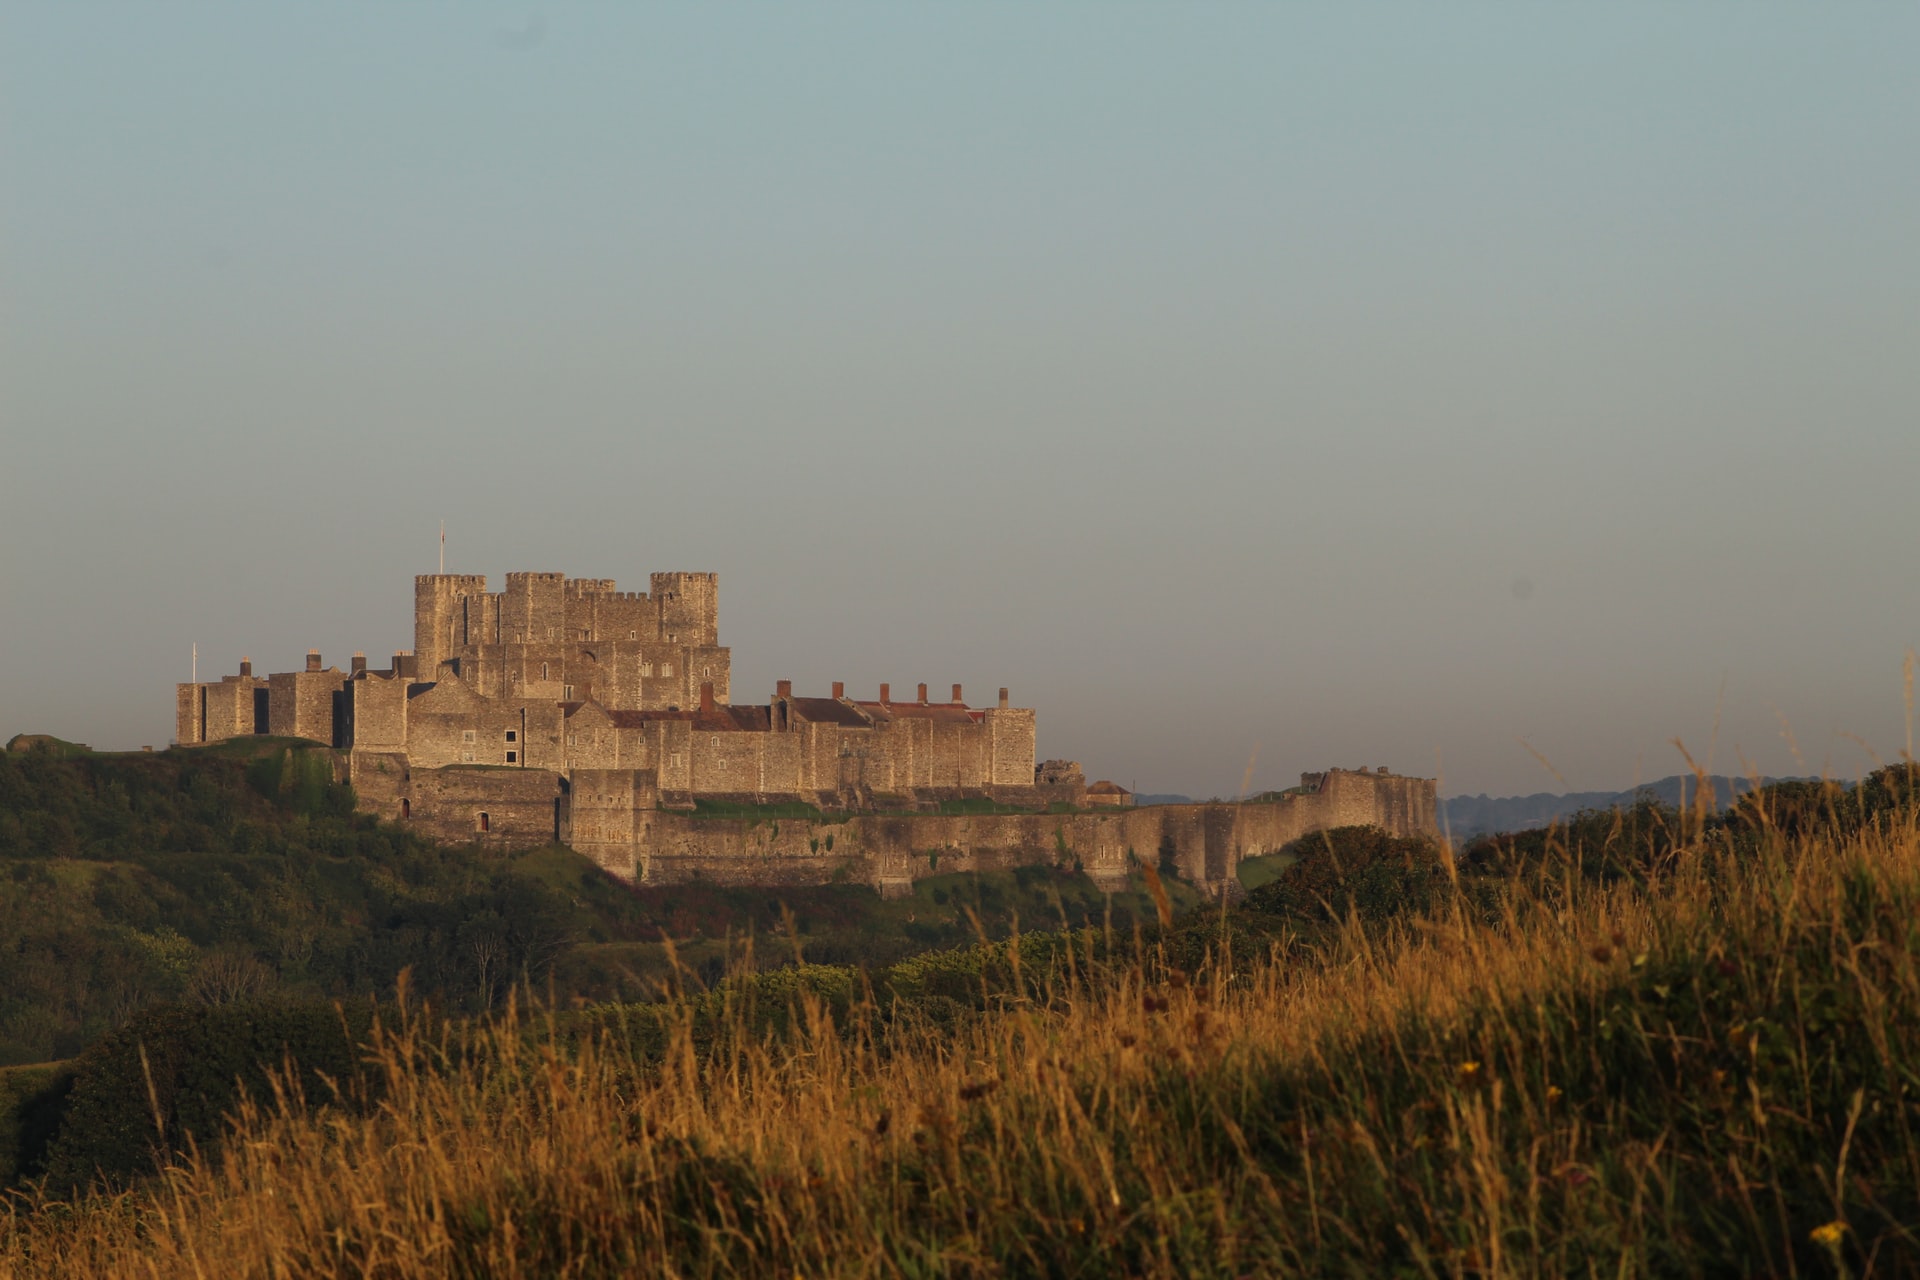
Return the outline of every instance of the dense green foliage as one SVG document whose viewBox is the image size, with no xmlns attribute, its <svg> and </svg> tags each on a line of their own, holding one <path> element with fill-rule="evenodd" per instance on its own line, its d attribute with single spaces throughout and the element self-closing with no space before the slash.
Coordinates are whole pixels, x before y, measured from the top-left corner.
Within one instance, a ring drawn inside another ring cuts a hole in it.
<svg viewBox="0 0 1920 1280">
<path fill-rule="evenodd" d="M 210 1007 L 167 1006 L 147 1011 L 88 1050 L 71 1065 L 71 1083 L 61 1103 L 57 1131 L 23 1146 L 17 1158 L 24 1174 L 46 1172 L 49 1189 L 62 1193 L 90 1184 L 99 1176 L 114 1184 L 155 1169 L 155 1150 L 175 1155 L 192 1141 L 211 1148 L 225 1135 L 225 1119 L 244 1094 L 263 1101 L 271 1098 L 275 1070 L 292 1062 L 300 1095 L 313 1103 L 365 1100 L 370 1081 L 363 1079 L 364 1050 L 375 1012 L 369 1002 L 265 1001 Z"/>
<path fill-rule="evenodd" d="M 749 937 L 761 964 L 789 963 L 798 947 L 810 961 L 881 965 L 921 950 L 1003 935 L 1021 921 L 1074 925 L 1154 910 L 1142 893 L 1110 901 L 1081 876 L 1052 868 L 930 878 L 906 899 L 884 903 L 872 889 L 850 885 L 768 891 L 700 885 L 634 890 L 600 873 L 586 860 L 558 847 L 509 856 L 423 841 L 402 828 L 354 813 L 351 790 L 334 782 L 331 752 L 290 742 L 252 739 L 188 752 L 101 754 L 41 747 L 0 758 L 0 1065 L 68 1058 L 147 1007 L 170 1002 L 216 1003 L 264 997 L 347 998 L 387 992 L 404 968 L 419 994 L 455 1011 L 494 1008 L 517 983 L 562 1003 L 644 997 L 673 975 L 664 939 L 677 944 L 677 962 L 709 982 L 736 965 Z"/>
</svg>

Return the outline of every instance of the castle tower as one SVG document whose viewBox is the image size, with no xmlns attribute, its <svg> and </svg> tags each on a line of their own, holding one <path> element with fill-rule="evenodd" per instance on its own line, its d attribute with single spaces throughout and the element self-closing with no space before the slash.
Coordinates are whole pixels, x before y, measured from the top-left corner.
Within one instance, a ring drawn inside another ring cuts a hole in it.
<svg viewBox="0 0 1920 1280">
<path fill-rule="evenodd" d="M 506 577 L 506 588 L 502 595 L 500 624 L 504 642 L 534 645 L 561 645 L 568 641 L 566 603 L 567 581 L 563 573 L 552 572 L 509 572 Z"/>
<path fill-rule="evenodd" d="M 717 646 L 717 575 L 713 573 L 669 572 L 650 575 L 651 594 L 660 611 L 662 635 L 673 638 L 674 643 L 689 646 Z"/>
<path fill-rule="evenodd" d="M 487 592 L 485 575 L 457 575 L 435 574 L 415 576 L 415 635 L 414 648 L 419 679 L 434 680 L 440 662 L 455 655 L 459 647 L 470 643 L 471 624 L 477 622 L 478 601 Z"/>
</svg>

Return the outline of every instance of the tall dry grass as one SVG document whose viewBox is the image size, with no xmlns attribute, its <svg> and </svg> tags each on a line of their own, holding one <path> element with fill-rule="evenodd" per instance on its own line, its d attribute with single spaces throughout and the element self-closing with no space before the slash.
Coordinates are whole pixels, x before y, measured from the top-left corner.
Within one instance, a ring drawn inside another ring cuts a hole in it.
<svg viewBox="0 0 1920 1280">
<path fill-rule="evenodd" d="M 379 1105 L 362 1115 L 282 1093 L 243 1110 L 219 1160 L 189 1156 L 137 1191 L 65 1204 L 21 1199 L 0 1220 L 0 1271 L 37 1276 L 1100 1275 L 1399 1274 L 1449 1276 L 1920 1273 L 1920 834 L 1910 820 L 1847 837 L 1771 837 L 1743 857 L 1708 842 L 1677 851 L 1653 881 L 1512 898 L 1495 916 L 1458 909 L 1370 932 L 1350 925 L 1311 961 L 1228 955 L 1187 976 L 1142 963 L 1099 985 L 1061 970 L 1044 996 L 1009 998 L 1005 1011 L 949 1030 L 848 1031 L 804 995 L 787 1035 L 710 1050 L 679 1022 L 663 1062 L 637 1063 L 615 1029 L 579 1044 L 522 1018 L 466 1027 L 453 1047 L 411 1028 L 368 1046 L 385 1079 Z"/>
</svg>

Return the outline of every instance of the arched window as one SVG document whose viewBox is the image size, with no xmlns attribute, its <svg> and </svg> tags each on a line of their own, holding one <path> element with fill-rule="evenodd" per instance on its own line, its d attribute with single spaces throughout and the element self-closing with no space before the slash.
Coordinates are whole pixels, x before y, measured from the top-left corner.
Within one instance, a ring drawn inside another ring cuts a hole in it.
<svg viewBox="0 0 1920 1280">
<path fill-rule="evenodd" d="M 410 799 L 403 798 L 401 804 L 401 817 L 403 820 L 410 819 L 411 813 Z"/>
</svg>

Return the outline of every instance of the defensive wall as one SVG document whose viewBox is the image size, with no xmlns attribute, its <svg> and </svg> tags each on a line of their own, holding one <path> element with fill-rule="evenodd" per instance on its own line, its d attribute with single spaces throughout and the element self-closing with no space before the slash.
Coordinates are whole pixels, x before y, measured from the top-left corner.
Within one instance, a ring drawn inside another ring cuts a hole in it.
<svg viewBox="0 0 1920 1280">
<path fill-rule="evenodd" d="M 563 834 L 573 847 L 619 878 L 642 884 L 672 884 L 698 880 L 731 885 L 805 885 L 844 881 L 873 884 L 886 894 L 905 893 L 918 878 L 960 871 L 983 871 L 1038 864 L 1076 865 L 1103 887 L 1122 887 L 1135 861 L 1170 862 L 1182 877 L 1215 893 L 1228 890 L 1242 860 L 1276 852 L 1304 835 L 1341 826 L 1373 825 L 1398 835 L 1436 835 L 1435 780 L 1360 771 L 1328 770 L 1313 788 L 1265 802 L 1166 805 L 1072 813 L 852 815 L 826 818 L 706 818 L 647 807 L 646 785 L 631 772 L 575 773 Z"/>
<path fill-rule="evenodd" d="M 493 594 L 482 574 L 415 577 L 414 646 L 379 672 L 357 651 L 345 673 L 309 650 L 303 670 L 256 676 L 244 657 L 237 674 L 176 687 L 176 739 L 182 746 L 264 734 L 305 739 L 340 753 L 361 811 L 409 824 L 430 838 L 508 848 L 565 842 L 629 882 L 797 885 L 849 879 L 899 893 L 922 875 L 1043 863 L 1076 864 L 1101 883 L 1118 886 L 1135 860 L 1167 861 L 1193 882 L 1227 892 L 1240 862 L 1331 826 L 1372 825 L 1403 835 L 1435 831 L 1435 782 L 1377 771 L 1335 770 L 1303 776 L 1301 788 L 1257 803 L 1133 807 L 1130 793 L 1110 781 L 1089 785 L 1075 761 L 1036 761 L 1036 716 L 999 689 L 997 705 L 969 706 L 958 683 L 943 702 L 924 684 L 898 701 L 885 681 L 872 701 L 850 696 L 838 680 L 827 697 L 799 695 L 782 679 L 764 705 L 731 702 L 729 649 L 719 644 L 714 573 L 653 573 L 648 592 L 618 592 L 614 580 L 517 571 Z M 703 817 L 701 806 L 739 813 L 805 805 L 834 817 L 791 819 Z M 1003 813 L 939 812 L 987 806 Z"/>
<path fill-rule="evenodd" d="M 982 814 L 854 813 L 806 817 L 709 817 L 661 807 L 663 797 L 650 770 L 574 770 L 570 777 L 554 771 L 483 766 L 411 767 L 404 753 L 358 754 L 354 783 L 361 810 L 390 814 L 431 838 L 506 849 L 565 843 L 616 877 L 637 884 L 707 883 L 777 887 L 845 882 L 871 884 L 885 894 L 906 893 L 917 878 L 963 871 L 991 871 L 1026 865 L 1075 865 L 1104 888 L 1120 888 L 1137 860 L 1171 864 L 1182 877 L 1214 893 L 1229 891 L 1242 860 L 1274 853 L 1316 831 L 1365 824 L 1402 836 L 1436 836 L 1436 781 L 1375 771 L 1333 769 L 1303 776 L 1303 787 L 1268 801 L 1163 805 L 1074 811 Z"/>
</svg>

